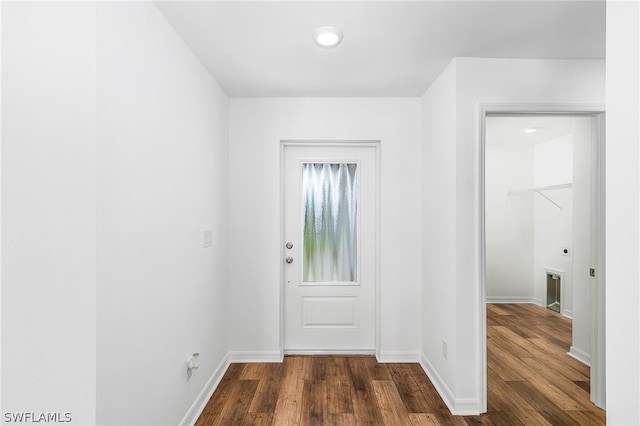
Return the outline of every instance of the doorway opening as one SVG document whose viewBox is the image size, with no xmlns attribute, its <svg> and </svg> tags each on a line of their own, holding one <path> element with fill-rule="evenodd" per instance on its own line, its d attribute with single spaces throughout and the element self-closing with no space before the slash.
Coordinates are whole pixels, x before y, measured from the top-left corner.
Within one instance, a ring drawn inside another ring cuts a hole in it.
<svg viewBox="0 0 640 426">
<path fill-rule="evenodd" d="M 604 331 L 604 116 L 600 107 L 583 111 L 567 108 L 535 108 L 489 107 L 482 110 L 481 165 L 481 242 L 482 292 L 483 380 L 481 392 L 485 409 L 487 404 L 487 344 L 486 303 L 534 304 L 557 311 L 561 315 L 572 319 L 571 344 L 567 351 L 569 355 L 590 366 L 590 400 L 600 408 L 605 408 Z"/>
</svg>

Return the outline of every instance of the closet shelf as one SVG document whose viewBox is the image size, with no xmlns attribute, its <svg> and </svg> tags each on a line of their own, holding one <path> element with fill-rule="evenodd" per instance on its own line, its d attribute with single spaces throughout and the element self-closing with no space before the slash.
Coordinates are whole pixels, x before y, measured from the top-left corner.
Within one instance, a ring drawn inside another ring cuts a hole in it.
<svg viewBox="0 0 640 426">
<path fill-rule="evenodd" d="M 570 188 L 574 185 L 571 183 L 565 183 L 567 184 L 562 184 L 546 186 L 538 187 L 531 188 L 518 190 L 508 191 L 507 195 L 510 196 L 513 194 L 518 194 L 531 192 L 535 192 L 542 196 L 542 197 L 546 199 L 561 210 L 562 210 L 562 206 L 553 201 L 553 200 L 543 193 L 543 191 L 547 191 L 561 189 Z"/>
</svg>

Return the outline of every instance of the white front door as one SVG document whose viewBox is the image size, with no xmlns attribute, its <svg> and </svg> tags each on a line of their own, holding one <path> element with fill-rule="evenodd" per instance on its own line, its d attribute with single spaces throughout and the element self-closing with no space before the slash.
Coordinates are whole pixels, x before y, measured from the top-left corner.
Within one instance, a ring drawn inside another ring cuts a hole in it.
<svg viewBox="0 0 640 426">
<path fill-rule="evenodd" d="M 284 266 L 284 350 L 289 353 L 334 352 L 348 353 L 373 352 L 375 348 L 376 243 L 377 146 L 373 143 L 333 144 L 285 143 L 283 161 L 284 218 L 284 240 L 282 249 Z"/>
</svg>

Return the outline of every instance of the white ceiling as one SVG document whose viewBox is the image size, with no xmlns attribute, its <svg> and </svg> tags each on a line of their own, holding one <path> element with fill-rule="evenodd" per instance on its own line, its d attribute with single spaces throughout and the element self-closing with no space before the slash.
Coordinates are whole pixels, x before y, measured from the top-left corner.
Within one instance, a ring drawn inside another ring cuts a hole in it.
<svg viewBox="0 0 640 426">
<path fill-rule="evenodd" d="M 605 0 L 507 1 L 433 1 L 177 1 L 156 0 L 157 7 L 191 48 L 230 97 L 348 96 L 411 97 L 421 96 L 453 57 L 466 57 L 603 59 L 605 55 Z M 337 49 L 322 49 L 313 43 L 311 35 L 315 28 L 324 25 L 338 26 L 344 32 L 344 40 Z"/>
<path fill-rule="evenodd" d="M 526 115 L 524 116 L 491 116 L 486 118 L 485 125 L 485 140 L 487 145 L 531 145 L 550 141 L 573 133 L 573 116 L 555 115 Z M 537 132 L 527 133 L 521 131 L 526 128 L 535 128 Z"/>
</svg>

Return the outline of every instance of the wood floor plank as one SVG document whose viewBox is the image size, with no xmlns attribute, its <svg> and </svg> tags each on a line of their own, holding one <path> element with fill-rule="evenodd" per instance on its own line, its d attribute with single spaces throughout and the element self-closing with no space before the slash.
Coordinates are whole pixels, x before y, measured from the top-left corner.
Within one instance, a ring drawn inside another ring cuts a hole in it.
<svg viewBox="0 0 640 426">
<path fill-rule="evenodd" d="M 229 404 L 225 404 L 221 412 L 219 417 L 214 424 L 232 425 L 243 424 L 259 382 L 255 380 L 240 380 L 239 386 L 232 391 L 229 396 Z"/>
<path fill-rule="evenodd" d="M 487 309 L 487 313 L 489 317 L 492 317 L 504 315 L 513 315 L 512 311 L 504 308 L 508 305 L 494 304 L 487 304 L 486 309 Z"/>
<path fill-rule="evenodd" d="M 256 370 L 256 374 L 261 374 L 261 380 L 256 390 L 256 394 L 249 409 L 249 413 L 274 413 L 278 398 L 283 378 L 284 365 L 279 363 L 265 363 L 257 364 L 253 365 L 262 367 L 258 370 Z"/>
<path fill-rule="evenodd" d="M 409 413 L 408 415 L 411 426 L 439 426 L 442 424 L 437 420 L 436 416 L 430 413 Z"/>
<path fill-rule="evenodd" d="M 585 425 L 589 425 L 593 424 L 595 425 L 600 424 L 605 425 L 605 414 L 603 411 L 587 410 L 580 410 L 578 411 L 569 411 L 567 412 L 570 417 L 575 420 L 576 424 Z"/>
<path fill-rule="evenodd" d="M 372 403 L 375 399 L 373 388 L 366 369 L 366 365 L 364 360 L 350 357 L 347 361 L 347 368 L 353 384 L 353 407 L 354 413 L 358 421 L 364 424 L 379 425 L 384 424 L 381 414 L 378 407 Z"/>
<path fill-rule="evenodd" d="M 567 425 L 573 423 L 570 416 L 556 404 L 556 401 L 546 395 L 540 390 L 526 381 L 522 381 L 520 382 L 513 382 L 509 383 L 510 387 L 517 393 L 529 402 L 534 407 L 535 411 L 533 412 L 543 416 L 550 425 Z"/>
<path fill-rule="evenodd" d="M 567 355 L 571 340 L 571 320 L 554 312 L 536 305 L 488 304 L 487 309 L 487 413 L 477 416 L 453 416 L 418 363 L 380 364 L 371 356 L 286 356 L 283 363 L 231 364 L 196 423 L 197 426 L 238 425 L 383 425 L 396 426 L 449 425 L 521 425 L 532 426 L 567 425 L 596 426 L 605 424 L 605 413 L 589 401 L 589 367 Z"/>
<path fill-rule="evenodd" d="M 568 355 L 560 359 L 542 354 L 534 358 L 527 358 L 523 359 L 523 362 L 527 363 L 532 369 L 541 371 L 544 370 L 548 371 L 566 380 L 575 381 L 588 381 L 589 377 L 584 375 L 583 373 L 573 368 Z"/>
<path fill-rule="evenodd" d="M 216 398 L 212 398 L 206 406 L 201 415 L 196 423 L 196 426 L 205 426 L 214 425 L 222 412 L 230 396 L 235 390 L 239 386 L 240 380 L 239 378 L 244 368 L 244 364 L 231 364 L 224 375 L 215 392 Z"/>
<path fill-rule="evenodd" d="M 420 390 L 418 380 L 423 379 L 422 374 L 416 374 L 417 372 L 413 369 L 411 364 L 389 364 L 388 368 L 391 376 L 400 395 L 403 403 L 408 413 L 429 413 L 429 403 L 424 395 Z"/>
<path fill-rule="evenodd" d="M 273 423 L 273 413 L 247 413 L 242 426 L 271 426 Z"/>
<path fill-rule="evenodd" d="M 528 401 L 512 391 L 508 384 L 509 382 L 488 377 L 488 393 L 487 397 L 488 401 L 488 408 L 490 411 L 507 412 L 513 412 L 522 410 L 527 411 L 533 411 L 536 409 L 530 405 Z"/>
<path fill-rule="evenodd" d="M 535 348 L 548 356 L 553 357 L 558 360 L 561 360 L 566 366 L 578 371 L 586 378 L 588 379 L 590 375 L 590 367 L 584 364 L 571 357 L 567 357 L 566 352 L 553 346 L 550 342 L 542 338 L 532 339 L 529 341 Z"/>
<path fill-rule="evenodd" d="M 243 365 L 242 371 L 239 376 L 240 380 L 259 380 L 264 377 L 266 365 L 261 363 L 248 363 Z"/>
<path fill-rule="evenodd" d="M 429 408 L 428 412 L 433 414 L 440 424 L 458 424 L 465 425 L 468 423 L 460 416 L 452 416 L 451 413 L 431 382 L 426 376 L 426 375 L 419 364 L 410 364 L 414 370 L 414 376 L 422 378 L 418 382 L 419 389 L 427 401 Z"/>
<path fill-rule="evenodd" d="M 522 361 L 545 380 L 553 384 L 561 391 L 577 403 L 584 408 L 590 408 L 591 404 L 589 396 L 589 392 L 585 390 L 570 379 L 564 376 L 562 372 L 554 370 L 551 366 L 540 361 L 540 360 L 525 359 Z"/>
<path fill-rule="evenodd" d="M 513 360 L 504 357 L 509 353 L 503 350 L 497 345 L 491 345 L 492 341 L 488 342 L 489 346 L 493 346 L 487 351 L 487 369 L 504 381 L 511 381 L 524 380 L 523 376 L 519 373 L 519 369 L 512 367 Z"/>
<path fill-rule="evenodd" d="M 384 380 L 388 381 L 392 379 L 388 368 L 388 364 L 384 364 L 378 363 L 375 357 L 372 356 L 365 359 L 365 363 L 369 376 L 370 380 Z"/>
<path fill-rule="evenodd" d="M 387 380 L 374 380 L 372 383 L 377 405 L 381 413 L 384 424 L 389 425 L 405 425 L 410 423 L 409 417 L 401 398 L 393 381 Z"/>
<path fill-rule="evenodd" d="M 353 426 L 361 424 L 366 424 L 358 421 L 354 413 L 330 413 L 328 417 L 327 426 L 349 426 L 353 425 Z"/>
<path fill-rule="evenodd" d="M 348 378 L 342 375 L 334 374 L 327 375 L 327 407 L 328 413 L 353 413 L 353 393 L 352 395 L 353 383 Z"/>
<path fill-rule="evenodd" d="M 304 386 L 302 408 L 302 424 L 309 425 L 314 425 L 321 426 L 325 424 L 328 417 L 327 396 L 327 386 L 325 380 L 306 380 Z"/>
<path fill-rule="evenodd" d="M 274 413 L 274 424 L 283 425 L 296 425 L 300 424 L 302 413 L 302 397 L 304 389 L 305 380 L 297 377 L 294 377 L 283 380 L 282 385 L 276 405 Z"/>
<path fill-rule="evenodd" d="M 303 357 L 297 356 L 285 358 L 284 375 L 281 385 L 274 413 L 274 424 L 283 425 L 296 425 L 300 424 L 302 413 L 302 399 L 309 361 Z"/>
<path fill-rule="evenodd" d="M 533 410 L 524 410 L 519 408 L 511 412 L 510 420 L 514 419 L 513 420 L 513 425 L 519 424 L 525 426 L 556 426 L 548 421 L 540 412 Z M 519 421 L 515 421 L 516 418 Z"/>
</svg>

